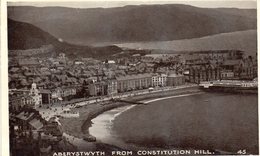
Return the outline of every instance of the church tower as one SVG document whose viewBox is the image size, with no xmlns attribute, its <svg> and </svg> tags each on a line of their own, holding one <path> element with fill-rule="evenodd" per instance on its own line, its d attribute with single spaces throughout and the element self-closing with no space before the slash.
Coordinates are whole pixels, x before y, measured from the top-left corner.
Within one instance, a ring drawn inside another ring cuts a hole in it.
<svg viewBox="0 0 260 156">
<path fill-rule="evenodd" d="M 30 94 L 29 95 L 33 98 L 34 106 L 36 107 L 42 104 L 42 95 L 40 94 L 38 88 L 37 90 L 37 86 L 36 83 L 32 83 L 30 91 Z"/>
<path fill-rule="evenodd" d="M 31 96 L 32 95 L 38 95 L 39 93 L 39 89 L 38 91 L 36 83 L 32 83 L 30 91 Z"/>
</svg>

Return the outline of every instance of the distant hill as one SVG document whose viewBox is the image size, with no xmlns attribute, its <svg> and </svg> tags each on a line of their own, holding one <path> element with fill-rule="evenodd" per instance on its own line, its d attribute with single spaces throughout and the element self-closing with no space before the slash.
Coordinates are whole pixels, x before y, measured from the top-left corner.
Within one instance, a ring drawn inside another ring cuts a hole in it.
<svg viewBox="0 0 260 156">
<path fill-rule="evenodd" d="M 8 17 L 15 20 L 30 23 L 55 36 L 71 43 L 79 43 L 85 45 L 100 42 L 126 42 L 149 41 L 161 41 L 185 39 L 196 38 L 215 34 L 245 30 L 256 29 L 256 9 L 246 9 L 222 8 L 216 9 L 204 8 L 200 8 L 187 5 L 174 4 L 168 5 L 151 5 L 129 6 L 114 8 L 106 8 L 82 9 L 58 7 L 31 7 L 27 6 L 12 7 L 8 7 Z"/>
<path fill-rule="evenodd" d="M 216 35 L 208 36 L 200 38 L 188 39 L 171 41 L 149 42 L 126 43 L 122 44 L 115 44 L 118 46 L 122 48 L 126 48 L 147 49 L 158 49 L 154 51 L 169 53 L 177 51 L 189 51 L 210 50 L 222 50 L 233 49 L 245 51 L 247 55 L 255 56 L 257 51 L 257 31 L 255 30 L 248 30 L 246 31 L 241 31 L 229 33 L 225 33 Z"/>
<path fill-rule="evenodd" d="M 93 57 L 100 58 L 112 55 L 118 53 L 122 51 L 119 47 L 115 46 L 96 47 L 84 46 L 75 45 L 60 41 L 56 38 L 48 33 L 30 24 L 22 22 L 18 22 L 10 19 L 8 19 L 8 46 L 9 50 L 21 50 L 39 48 L 44 45 L 48 45 L 50 44 L 54 46 L 55 50 L 56 53 L 60 53 L 62 52 L 66 54 L 70 57 L 72 58 L 81 57 Z"/>
</svg>

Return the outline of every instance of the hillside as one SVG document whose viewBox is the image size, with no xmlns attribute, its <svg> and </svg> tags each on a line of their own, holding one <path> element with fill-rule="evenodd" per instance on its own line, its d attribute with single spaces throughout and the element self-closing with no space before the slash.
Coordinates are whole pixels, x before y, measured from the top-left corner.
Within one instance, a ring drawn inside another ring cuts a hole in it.
<svg viewBox="0 0 260 156">
<path fill-rule="evenodd" d="M 218 50 L 235 49 L 245 51 L 247 55 L 250 55 L 255 56 L 255 55 L 257 51 L 257 31 L 255 30 L 249 30 L 245 31 L 241 31 L 229 33 L 225 33 L 216 35 L 208 36 L 200 38 L 170 41 L 152 42 L 141 42 L 133 43 L 117 44 L 117 46 L 126 48 L 157 49 L 156 51 L 166 52 L 183 51 L 188 51 L 209 50 Z"/>
<path fill-rule="evenodd" d="M 159 41 L 174 40 L 196 38 L 221 33 L 239 31 L 243 30 L 256 29 L 256 9 L 233 9 L 221 8 L 217 9 L 201 8 L 186 5 L 174 4 L 169 5 L 151 5 L 129 6 L 114 8 L 107 8 L 83 9 L 56 7 L 21 7 L 8 7 L 8 17 L 15 20 L 20 21 L 27 22 L 32 24 L 53 35 L 57 38 L 61 38 L 66 41 L 73 43 L 88 44 L 100 42 L 126 42 L 149 41 Z"/>
<path fill-rule="evenodd" d="M 19 50 L 30 49 L 39 48 L 43 45 L 48 45 L 50 44 L 54 46 L 56 54 L 57 53 L 59 53 L 63 52 L 64 53 L 68 56 L 72 58 L 81 57 L 92 57 L 101 58 L 107 55 L 108 56 L 117 53 L 121 52 L 121 49 L 116 46 L 95 47 L 83 46 L 75 45 L 64 42 L 60 40 L 60 41 L 56 38 L 48 33 L 43 31 L 40 29 L 30 24 L 22 22 L 18 22 L 10 19 L 8 19 L 8 46 L 9 50 Z"/>
</svg>

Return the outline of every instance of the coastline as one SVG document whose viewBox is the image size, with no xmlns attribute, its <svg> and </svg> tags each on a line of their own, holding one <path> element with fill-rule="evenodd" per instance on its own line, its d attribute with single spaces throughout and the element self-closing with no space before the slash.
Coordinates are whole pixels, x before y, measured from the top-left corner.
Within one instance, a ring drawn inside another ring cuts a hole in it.
<svg viewBox="0 0 260 156">
<path fill-rule="evenodd" d="M 108 101 L 106 102 L 100 103 L 96 103 L 83 106 L 80 108 L 73 108 L 73 110 L 79 111 L 80 115 L 79 118 L 60 118 L 61 125 L 62 131 L 70 135 L 80 139 L 91 136 L 89 133 L 89 127 L 90 129 L 92 123 L 91 121 L 92 119 L 106 111 L 116 108 L 124 106 L 131 105 L 130 103 L 118 102 L 114 102 Z M 145 101 L 150 100 L 157 100 L 155 99 L 161 100 L 163 100 L 159 98 L 162 98 L 180 95 L 184 94 L 188 94 L 201 92 L 201 90 L 197 87 L 199 86 L 190 86 L 182 88 L 178 88 L 171 90 L 164 90 L 156 92 L 146 93 L 148 94 L 136 95 L 129 97 L 123 98 L 124 100 L 128 100 L 136 102 L 140 101 L 145 103 Z M 107 146 L 107 149 L 119 149 L 119 148 L 100 142 L 96 141 L 98 142 L 88 142 L 92 147 L 92 148 L 88 150 L 94 150 L 101 149 L 98 147 L 102 147 L 102 149 Z"/>
</svg>

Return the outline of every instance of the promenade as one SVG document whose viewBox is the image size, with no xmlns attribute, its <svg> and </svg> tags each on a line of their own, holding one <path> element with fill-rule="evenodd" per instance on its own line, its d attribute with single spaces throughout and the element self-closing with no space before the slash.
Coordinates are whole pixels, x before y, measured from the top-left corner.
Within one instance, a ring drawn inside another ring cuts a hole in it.
<svg viewBox="0 0 260 156">
<path fill-rule="evenodd" d="M 44 105 L 41 107 L 36 108 L 40 113 L 45 120 L 48 120 L 53 117 L 61 114 L 64 110 L 69 109 L 71 109 L 87 105 L 89 105 L 97 103 L 103 103 L 107 102 L 112 99 L 123 99 L 136 96 L 141 95 L 156 93 L 163 92 L 180 89 L 198 86 L 195 84 L 188 84 L 186 85 L 170 87 L 161 87 L 155 88 L 152 90 L 146 89 L 142 90 L 130 91 L 132 92 L 118 93 L 117 95 L 111 96 L 101 96 L 93 98 L 94 97 L 89 98 L 85 98 L 75 99 L 68 101 L 62 101 L 54 104 Z"/>
<path fill-rule="evenodd" d="M 107 96 L 98 97 L 97 99 L 85 99 L 83 102 L 83 99 L 77 99 L 65 102 L 58 103 L 51 105 L 47 105 L 37 108 L 42 116 L 45 120 L 49 120 L 50 118 L 55 117 L 58 122 L 63 133 L 63 137 L 69 142 L 76 147 L 80 149 L 85 149 L 92 150 L 96 149 L 96 143 L 87 142 L 82 139 L 85 136 L 89 136 L 88 129 L 91 125 L 91 119 L 103 112 L 121 106 L 130 105 L 129 103 L 111 102 L 110 99 L 124 99 L 136 101 L 140 100 L 149 99 L 155 98 L 163 96 L 170 96 L 176 93 L 181 94 L 181 90 L 185 89 L 185 93 L 190 88 L 196 87 L 198 85 L 186 85 L 175 87 L 165 87 L 155 88 L 152 90 L 141 90 L 123 93 L 120 93 L 117 95 L 109 97 Z M 72 109 L 70 110 L 76 111 L 80 114 L 78 118 L 69 118 L 59 117 L 63 111 L 68 109 Z M 166 92 L 168 94 L 162 94 Z"/>
</svg>

